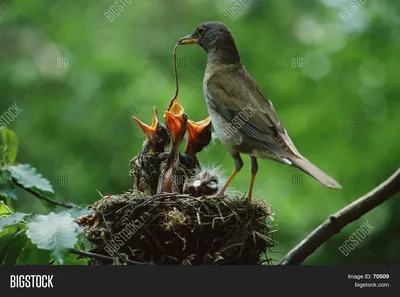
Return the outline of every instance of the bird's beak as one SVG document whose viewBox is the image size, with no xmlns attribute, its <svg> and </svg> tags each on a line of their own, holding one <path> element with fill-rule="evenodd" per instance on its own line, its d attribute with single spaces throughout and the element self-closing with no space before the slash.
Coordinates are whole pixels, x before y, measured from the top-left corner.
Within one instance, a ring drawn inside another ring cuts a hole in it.
<svg viewBox="0 0 400 297">
<path fill-rule="evenodd" d="M 183 107 L 178 103 L 180 102 L 174 102 L 164 116 L 165 118 L 166 124 L 171 134 L 172 139 L 175 141 L 179 140 L 180 137 L 184 134 L 185 130 L 185 122 L 186 120 Z"/>
<path fill-rule="evenodd" d="M 209 117 L 207 117 L 207 118 L 201 121 L 196 122 L 189 120 L 187 122 L 187 126 L 189 141 L 193 141 L 196 140 L 197 136 L 198 135 L 202 133 L 202 132 L 210 127 L 211 122 Z"/>
<path fill-rule="evenodd" d="M 182 109 L 183 111 L 183 108 L 180 104 L 179 99 L 178 101 L 178 97 L 173 97 L 175 98 L 171 99 L 169 106 L 167 110 L 168 111 L 170 111 L 172 107 L 175 103 L 179 105 Z"/>
<path fill-rule="evenodd" d="M 192 36 L 192 35 L 188 35 L 183 37 L 177 42 L 178 45 L 182 45 L 193 44 L 198 42 L 198 38 Z"/>
<path fill-rule="evenodd" d="M 148 125 L 144 123 L 134 116 L 133 117 L 134 121 L 135 120 L 146 135 L 146 136 L 150 137 L 157 133 L 157 127 L 159 123 L 158 114 L 156 108 L 154 107 L 153 111 L 153 115 L 152 122 L 151 126 Z"/>
</svg>

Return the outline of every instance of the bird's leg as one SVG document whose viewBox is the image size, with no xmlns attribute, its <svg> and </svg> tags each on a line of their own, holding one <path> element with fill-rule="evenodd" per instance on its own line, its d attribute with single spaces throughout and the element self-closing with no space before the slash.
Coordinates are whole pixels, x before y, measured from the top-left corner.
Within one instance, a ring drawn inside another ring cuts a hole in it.
<svg viewBox="0 0 400 297">
<path fill-rule="evenodd" d="M 217 195 L 218 196 L 223 196 L 227 188 L 232 181 L 240 170 L 241 170 L 243 166 L 243 162 L 241 158 L 239 153 L 235 152 L 231 153 L 230 153 L 234 161 L 234 170 L 232 174 L 223 187 Z"/>
<path fill-rule="evenodd" d="M 250 156 L 250 163 L 251 175 L 251 179 L 249 191 L 248 198 L 251 202 L 252 199 L 252 193 L 255 180 L 257 172 L 258 172 L 258 167 L 257 158 L 252 156 Z"/>
</svg>

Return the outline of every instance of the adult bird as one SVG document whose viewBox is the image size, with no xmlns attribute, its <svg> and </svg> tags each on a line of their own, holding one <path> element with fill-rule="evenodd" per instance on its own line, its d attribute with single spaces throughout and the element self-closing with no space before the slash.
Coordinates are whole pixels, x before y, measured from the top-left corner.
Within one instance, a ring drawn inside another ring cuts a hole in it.
<svg viewBox="0 0 400 297">
<path fill-rule="evenodd" d="M 130 175 L 133 185 L 134 190 L 148 194 L 155 194 L 157 188 L 160 171 L 160 163 L 169 155 L 163 151 L 165 151 L 165 146 L 169 144 L 170 140 L 170 136 L 166 126 L 159 121 L 158 114 L 156 108 L 154 107 L 151 127 L 144 123 L 134 116 L 133 118 L 142 130 L 146 137 L 141 150 L 136 157 L 133 158 L 130 162 Z"/>
<path fill-rule="evenodd" d="M 218 22 L 203 22 L 192 33 L 180 39 L 177 45 L 198 44 L 203 48 L 207 55 L 207 62 L 203 84 L 203 88 L 208 110 L 216 135 L 228 150 L 234 160 L 234 170 L 231 176 L 218 194 L 223 195 L 228 186 L 243 166 L 243 162 L 241 158 L 240 153 L 249 155 L 251 164 L 251 179 L 248 197 L 251 201 L 254 182 L 258 169 L 257 158 L 268 159 L 297 167 L 324 185 L 330 188 L 340 188 L 339 183 L 318 168 L 300 154 L 289 137 L 272 104 L 257 84 L 247 72 L 241 62 L 240 56 L 233 36 L 227 26 Z"/>
</svg>

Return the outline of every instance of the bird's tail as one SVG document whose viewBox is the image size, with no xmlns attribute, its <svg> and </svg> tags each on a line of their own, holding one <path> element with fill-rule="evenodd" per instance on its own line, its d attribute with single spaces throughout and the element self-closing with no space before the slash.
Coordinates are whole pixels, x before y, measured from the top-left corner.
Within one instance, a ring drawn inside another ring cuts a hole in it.
<svg viewBox="0 0 400 297">
<path fill-rule="evenodd" d="M 325 173 L 305 158 L 301 156 L 302 157 L 294 157 L 289 160 L 292 162 L 292 165 L 298 168 L 309 175 L 322 184 L 329 188 L 337 189 L 341 189 L 341 185 L 334 179 Z"/>
</svg>

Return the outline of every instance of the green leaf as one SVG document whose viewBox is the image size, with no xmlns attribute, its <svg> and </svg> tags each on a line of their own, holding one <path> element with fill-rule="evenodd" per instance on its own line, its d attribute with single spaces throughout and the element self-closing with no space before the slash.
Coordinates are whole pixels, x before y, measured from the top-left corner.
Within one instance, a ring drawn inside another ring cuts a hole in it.
<svg viewBox="0 0 400 297">
<path fill-rule="evenodd" d="M 5 162 L 5 149 L 4 145 L 0 145 L 0 164 L 4 164 Z"/>
<path fill-rule="evenodd" d="M 15 210 L 11 202 L 11 199 L 9 198 L 5 198 L 3 201 L 8 208 L 11 212 L 15 212 Z"/>
<path fill-rule="evenodd" d="M 46 265 L 50 260 L 50 255 L 49 251 L 41 249 L 40 249 L 30 241 L 27 241 L 25 245 L 16 262 L 16 265 L 26 265 L 30 264 L 39 265 Z"/>
<path fill-rule="evenodd" d="M 69 213 L 70 213 L 72 217 L 76 219 L 77 218 L 80 216 L 88 214 L 92 211 L 88 209 L 88 205 L 77 205 L 79 206 L 75 206 L 72 208 L 65 211 Z"/>
<path fill-rule="evenodd" d="M 14 165 L 8 167 L 11 173 L 12 177 L 16 179 L 20 184 L 26 188 L 35 188 L 42 191 L 54 193 L 53 189 L 48 180 L 43 177 L 42 175 L 36 172 L 36 169 L 27 164 L 20 164 Z"/>
<path fill-rule="evenodd" d="M 0 216 L 4 216 L 9 215 L 13 213 L 11 209 L 2 201 L 0 201 Z"/>
<path fill-rule="evenodd" d="M 87 265 L 89 261 L 89 259 L 85 258 L 79 258 L 79 256 L 71 253 L 70 253 L 66 255 L 64 259 L 64 265 Z M 75 246 L 75 248 L 78 248 L 78 246 Z"/>
<path fill-rule="evenodd" d="M 0 233 L 0 263 L 3 263 L 4 259 L 6 258 L 9 246 L 11 245 L 15 237 L 20 231 L 24 230 L 26 225 L 24 224 L 19 223 L 14 225 L 6 226 Z"/>
<path fill-rule="evenodd" d="M 79 249 L 84 251 L 88 251 L 89 250 L 93 247 L 92 244 L 83 233 L 82 233 L 78 235 L 78 244 L 77 244 Z"/>
<path fill-rule="evenodd" d="M 18 152 L 19 143 L 19 139 L 16 133 L 13 131 L 9 129 L 4 129 L 2 133 L 2 138 L 4 146 L 5 154 L 5 160 L 6 164 L 12 164 L 15 162 Z"/>
<path fill-rule="evenodd" d="M 65 211 L 58 214 L 52 213 L 48 215 L 37 215 L 28 223 L 27 234 L 28 238 L 39 248 L 51 251 L 51 253 L 55 260 L 61 264 L 63 264 L 64 256 L 68 249 L 73 248 L 77 242 L 77 236 L 80 230 L 78 226 L 71 215 Z"/>
<path fill-rule="evenodd" d="M 15 234 L 15 235 L 9 245 L 5 257 L 3 261 L 3 265 L 15 265 L 15 264 L 23 249 L 27 241 L 27 237 L 25 233 L 22 230 Z"/>
<path fill-rule="evenodd" d="M 12 225 L 18 223 L 23 219 L 26 214 L 24 213 L 16 212 L 12 214 L 4 217 L 1 217 L 0 215 L 0 233 L 4 227 L 10 225 Z"/>
<path fill-rule="evenodd" d="M 12 176 L 10 172 L 6 169 L 0 171 L 0 196 L 7 198 L 13 199 L 17 199 L 15 186 L 12 181 Z"/>
</svg>

